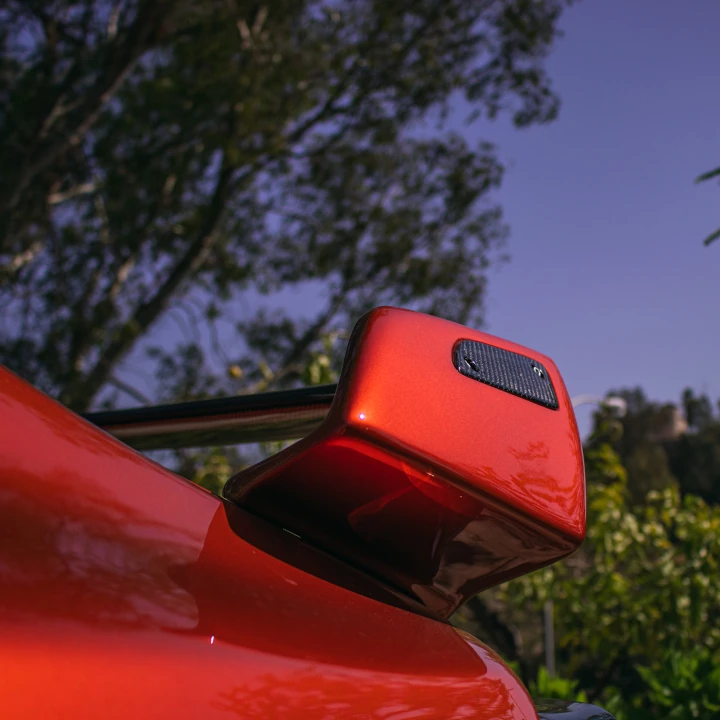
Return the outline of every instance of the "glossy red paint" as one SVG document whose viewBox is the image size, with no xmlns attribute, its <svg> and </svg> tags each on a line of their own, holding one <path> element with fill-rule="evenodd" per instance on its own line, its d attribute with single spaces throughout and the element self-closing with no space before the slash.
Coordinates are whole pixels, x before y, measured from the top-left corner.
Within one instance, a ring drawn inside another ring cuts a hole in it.
<svg viewBox="0 0 720 720">
<path fill-rule="evenodd" d="M 582 450 L 570 401 L 558 370 L 550 359 L 514 344 L 441 319 L 395 308 L 379 308 L 361 320 L 353 335 L 333 405 L 323 425 L 297 444 L 232 478 L 225 496 L 379 577 L 412 596 L 441 617 L 447 617 L 465 600 L 483 589 L 551 563 L 577 549 L 585 535 L 585 489 Z M 558 397 L 558 410 L 553 410 L 460 375 L 452 363 L 452 350 L 461 339 L 484 342 L 538 360 L 546 367 Z"/>
<path fill-rule="evenodd" d="M 421 615 L 393 591 L 241 509 L 220 500 L 154 464 L 58 405 L 8 372 L 0 369 L 0 694 L 3 717 L 18 719 L 43 717 L 62 718 L 282 718 L 288 720 L 331 718 L 517 720 L 537 717 L 525 690 L 496 654 L 442 623 Z"/>
</svg>

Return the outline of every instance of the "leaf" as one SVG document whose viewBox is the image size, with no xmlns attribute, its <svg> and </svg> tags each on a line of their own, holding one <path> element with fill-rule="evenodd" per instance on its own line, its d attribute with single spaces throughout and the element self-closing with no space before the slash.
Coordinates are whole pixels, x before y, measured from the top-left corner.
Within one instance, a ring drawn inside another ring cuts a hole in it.
<svg viewBox="0 0 720 720">
<path fill-rule="evenodd" d="M 720 167 L 718 167 L 697 177 L 695 180 L 695 183 L 699 183 L 716 177 L 720 177 Z"/>
<path fill-rule="evenodd" d="M 703 244 L 706 246 L 708 246 L 713 242 L 720 237 L 720 228 L 717 229 L 717 230 L 710 235 L 704 239 Z"/>
</svg>

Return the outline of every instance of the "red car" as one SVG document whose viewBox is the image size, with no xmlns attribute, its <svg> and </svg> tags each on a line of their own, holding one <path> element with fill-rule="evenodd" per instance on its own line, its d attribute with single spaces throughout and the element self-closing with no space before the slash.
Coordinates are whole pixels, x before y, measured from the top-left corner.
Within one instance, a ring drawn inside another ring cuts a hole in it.
<svg viewBox="0 0 720 720">
<path fill-rule="evenodd" d="M 0 645 L 3 718 L 117 718 L 449 719 L 611 718 L 598 708 L 554 701 L 535 705 L 518 679 L 491 649 L 446 622 L 460 603 L 481 590 L 557 560 L 577 549 L 585 533 L 585 493 L 581 445 L 567 392 L 553 361 L 519 346 L 430 316 L 382 307 L 362 319 L 353 333 L 338 388 L 322 388 L 101 414 L 82 419 L 5 370 L 0 370 Z M 140 448 L 290 437 L 309 430 L 305 439 L 231 479 L 221 500 L 146 458 L 111 434 Z"/>
</svg>

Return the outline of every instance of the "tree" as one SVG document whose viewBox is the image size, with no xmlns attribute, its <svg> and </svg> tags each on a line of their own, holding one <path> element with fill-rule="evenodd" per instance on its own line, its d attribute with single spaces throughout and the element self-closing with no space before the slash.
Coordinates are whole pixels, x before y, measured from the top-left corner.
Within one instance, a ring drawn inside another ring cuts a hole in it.
<svg viewBox="0 0 720 720">
<path fill-rule="evenodd" d="M 682 392 L 680 407 L 667 403 L 658 403 L 648 400 L 641 388 L 612 390 L 609 394 L 621 396 L 626 400 L 628 411 L 621 421 L 612 421 L 605 411 L 596 412 L 594 434 L 597 442 L 598 433 L 606 433 L 611 424 L 618 425 L 617 432 L 603 436 L 604 441 L 610 444 L 617 453 L 628 475 L 628 491 L 632 503 L 643 504 L 649 491 L 677 487 L 682 495 L 695 495 L 714 505 L 720 504 L 720 417 L 716 416 L 710 399 L 704 394 L 697 394 L 689 387 Z"/>
<path fill-rule="evenodd" d="M 297 383 L 323 338 L 344 331 L 366 308 L 385 303 L 405 305 L 478 326 L 482 322 L 486 269 L 498 256 L 507 231 L 492 195 L 504 171 L 488 142 L 472 147 L 443 125 L 452 101 L 463 96 L 473 118 L 493 118 L 506 111 L 518 127 L 554 119 L 558 104 L 542 65 L 555 37 L 563 0 L 276 0 L 270 3 L 228 0 L 8 0 L 0 11 L 0 300 L 5 313 L 0 335 L 0 361 L 78 411 L 117 399 L 112 386 L 141 402 Z M 153 327 L 169 313 L 190 315 L 204 329 L 196 339 L 189 328 L 177 347 L 156 348 L 152 357 L 159 380 L 148 399 L 122 378 L 123 360 L 151 343 Z M 239 299 L 313 282 L 323 303 L 305 315 L 260 307 L 237 317 Z"/>
<path fill-rule="evenodd" d="M 712 405 L 708 397 L 704 394 L 696 396 L 691 388 L 686 388 L 682 394 L 682 403 L 688 426 L 694 430 L 702 430 L 714 422 Z"/>
<path fill-rule="evenodd" d="M 649 490 L 661 490 L 678 483 L 670 469 L 666 448 L 668 443 L 675 440 L 681 427 L 678 408 L 670 403 L 651 402 L 640 387 L 612 390 L 607 394 L 621 397 L 626 401 L 627 413 L 620 421 L 619 431 L 612 440 L 603 436 L 618 453 L 619 458 L 628 476 L 627 484 L 630 500 L 638 504 L 643 503 Z M 613 422 L 604 409 L 595 414 L 594 431 L 596 439 L 604 434 Z"/>
<path fill-rule="evenodd" d="M 683 494 L 692 494 L 701 497 L 707 502 L 714 505 L 720 505 L 720 422 L 714 421 L 696 432 L 683 435 L 674 443 L 668 447 L 668 456 L 671 470 L 678 481 Z"/>
</svg>

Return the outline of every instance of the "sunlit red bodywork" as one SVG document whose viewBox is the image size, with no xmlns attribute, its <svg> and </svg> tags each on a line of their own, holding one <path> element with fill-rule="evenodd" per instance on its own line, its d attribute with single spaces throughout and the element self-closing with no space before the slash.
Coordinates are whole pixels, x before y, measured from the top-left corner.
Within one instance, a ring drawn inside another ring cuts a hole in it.
<svg viewBox="0 0 720 720">
<path fill-rule="evenodd" d="M 334 718 L 511 720 L 537 717 L 524 688 L 493 652 L 441 622 L 426 616 L 389 588 L 303 544 L 294 536 L 216 498 L 152 463 L 0 368 L 0 694 L 3 718 L 268 718 L 305 719 Z"/>
</svg>

